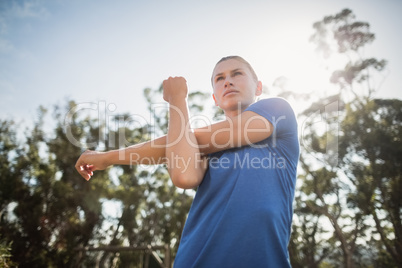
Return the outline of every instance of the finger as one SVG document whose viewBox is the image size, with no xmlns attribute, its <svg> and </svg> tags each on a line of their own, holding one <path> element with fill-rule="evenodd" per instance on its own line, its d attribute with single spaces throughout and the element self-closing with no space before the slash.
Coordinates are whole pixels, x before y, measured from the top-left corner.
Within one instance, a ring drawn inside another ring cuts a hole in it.
<svg viewBox="0 0 402 268">
<path fill-rule="evenodd" d="M 84 179 L 88 181 L 90 179 L 93 174 L 93 172 L 88 170 L 89 169 L 85 169 L 87 168 L 85 167 L 89 165 L 77 165 L 76 168 L 78 172 Z"/>
<path fill-rule="evenodd" d="M 84 168 L 84 170 L 88 172 L 88 173 L 92 173 L 93 175 L 93 171 L 97 170 L 97 168 L 93 165 L 85 165 Z"/>
<path fill-rule="evenodd" d="M 95 170 L 95 166 L 93 165 L 87 165 L 87 169 L 93 171 Z"/>
<path fill-rule="evenodd" d="M 90 180 L 93 174 L 92 172 L 86 172 L 82 174 L 84 179 L 88 181 Z"/>
<path fill-rule="evenodd" d="M 83 171 L 86 172 L 86 176 L 90 176 L 89 177 L 88 181 L 93 175 L 93 172 L 95 169 L 94 165 L 90 165 L 86 164 L 88 165 L 83 166 Z"/>
<path fill-rule="evenodd" d="M 76 169 L 79 174 L 84 178 L 85 178 L 84 172 L 84 168 L 83 166 L 78 164 L 78 161 L 75 166 Z"/>
</svg>

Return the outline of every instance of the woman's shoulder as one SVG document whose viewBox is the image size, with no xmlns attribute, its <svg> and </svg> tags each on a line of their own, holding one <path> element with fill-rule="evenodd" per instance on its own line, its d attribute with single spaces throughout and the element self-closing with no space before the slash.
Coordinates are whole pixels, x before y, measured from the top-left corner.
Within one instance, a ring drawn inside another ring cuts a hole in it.
<svg viewBox="0 0 402 268">
<path fill-rule="evenodd" d="M 248 107 L 250 108 L 257 107 L 269 109 L 273 109 L 277 110 L 278 109 L 282 110 L 283 109 L 290 110 L 294 111 L 293 110 L 289 102 L 285 99 L 281 97 L 270 97 L 272 98 L 268 98 L 260 99 Z"/>
</svg>

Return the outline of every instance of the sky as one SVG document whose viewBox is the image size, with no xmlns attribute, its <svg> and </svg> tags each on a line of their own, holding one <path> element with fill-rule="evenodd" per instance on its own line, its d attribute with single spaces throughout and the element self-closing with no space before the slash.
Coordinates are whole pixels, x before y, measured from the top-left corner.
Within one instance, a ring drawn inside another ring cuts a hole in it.
<svg viewBox="0 0 402 268">
<path fill-rule="evenodd" d="M 188 1 L 174 0 L 170 1 L 86 0 L 0 0 L 0 118 L 20 120 L 29 122 L 35 119 L 39 105 L 50 107 L 56 104 L 64 105 L 67 99 L 83 104 L 87 103 L 98 104 L 102 102 L 113 113 L 143 114 L 147 108 L 142 92 L 145 87 L 156 88 L 169 76 L 184 76 L 188 82 L 189 90 L 212 92 L 210 78 L 214 65 L 220 58 L 230 55 L 240 55 L 251 63 L 263 84 L 269 89 L 278 77 L 287 77 L 289 89 L 301 92 L 322 92 L 330 89 L 329 72 L 322 60 L 314 51 L 314 46 L 308 40 L 313 32 L 312 24 L 327 15 L 333 15 L 345 8 L 351 9 L 358 20 L 369 22 L 376 39 L 366 50 L 365 55 L 388 60 L 387 75 L 376 95 L 382 98 L 402 98 L 402 37 L 399 30 L 402 25 L 402 0 L 290 0 L 274 1 L 242 0 L 224 1 L 220 0 Z"/>
</svg>

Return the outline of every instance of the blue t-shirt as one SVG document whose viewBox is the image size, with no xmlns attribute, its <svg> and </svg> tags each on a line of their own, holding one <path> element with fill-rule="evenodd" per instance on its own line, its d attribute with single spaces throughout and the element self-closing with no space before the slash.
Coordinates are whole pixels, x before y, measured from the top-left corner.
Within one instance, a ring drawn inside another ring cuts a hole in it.
<svg viewBox="0 0 402 268">
<path fill-rule="evenodd" d="M 227 150 L 210 155 L 209 166 L 202 182 L 198 188 L 185 225 L 174 265 L 178 268 L 201 267 L 209 268 L 214 267 L 250 267 L 279 268 L 290 267 L 289 257 L 287 248 L 291 232 L 291 228 L 297 164 L 299 156 L 299 147 L 296 116 L 288 102 L 280 98 L 270 98 L 261 100 L 249 106 L 245 111 L 252 111 L 264 117 L 272 123 L 274 130 L 270 137 L 256 144 Z"/>
</svg>

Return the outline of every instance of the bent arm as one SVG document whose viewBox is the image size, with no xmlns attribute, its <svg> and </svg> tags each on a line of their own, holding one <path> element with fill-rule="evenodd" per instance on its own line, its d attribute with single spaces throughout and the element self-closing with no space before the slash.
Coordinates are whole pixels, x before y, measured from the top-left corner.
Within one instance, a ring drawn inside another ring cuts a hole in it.
<svg viewBox="0 0 402 268">
<path fill-rule="evenodd" d="M 170 105 L 169 112 L 169 124 L 166 142 L 167 141 L 165 155 L 166 155 L 168 171 L 174 185 L 178 187 L 187 189 L 197 187 L 202 181 L 207 167 L 205 158 L 201 156 L 197 140 L 193 132 L 189 123 L 188 108 L 186 98 L 174 98 L 169 101 Z"/>
<path fill-rule="evenodd" d="M 166 140 L 167 141 L 165 154 L 167 162 L 167 166 L 170 177 L 174 185 L 181 188 L 194 188 L 200 184 L 203 179 L 206 168 L 206 159 L 201 157 L 197 140 L 191 128 L 189 121 L 189 115 L 187 101 L 187 94 L 188 90 L 186 80 L 182 77 L 171 77 L 163 81 L 163 92 L 164 100 L 169 103 L 169 122 Z"/>
</svg>

